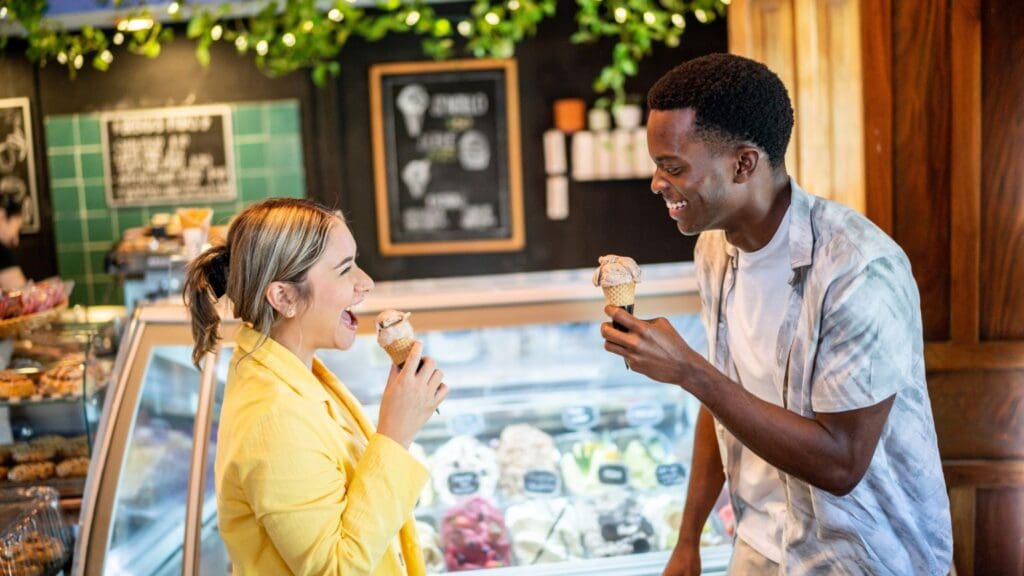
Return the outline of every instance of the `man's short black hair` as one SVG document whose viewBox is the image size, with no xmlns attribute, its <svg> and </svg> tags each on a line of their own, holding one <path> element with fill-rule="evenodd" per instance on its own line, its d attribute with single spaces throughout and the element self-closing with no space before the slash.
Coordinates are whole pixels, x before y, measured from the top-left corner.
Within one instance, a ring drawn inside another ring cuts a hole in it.
<svg viewBox="0 0 1024 576">
<path fill-rule="evenodd" d="M 775 168 L 782 166 L 794 123 L 794 114 L 787 90 L 777 75 L 761 63 L 731 54 L 710 54 L 680 64 L 659 79 L 648 94 L 647 102 L 650 109 L 662 111 L 693 108 L 698 135 L 710 141 L 749 142 L 763 149 L 768 155 L 771 166 Z"/>
</svg>

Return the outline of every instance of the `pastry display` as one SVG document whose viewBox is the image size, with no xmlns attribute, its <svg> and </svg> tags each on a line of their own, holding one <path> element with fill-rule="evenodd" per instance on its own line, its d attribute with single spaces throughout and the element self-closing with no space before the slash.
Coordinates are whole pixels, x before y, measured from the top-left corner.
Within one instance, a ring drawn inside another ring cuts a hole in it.
<svg viewBox="0 0 1024 576">
<path fill-rule="evenodd" d="M 0 397 L 13 398 L 20 398 L 32 396 L 36 393 L 36 387 L 32 380 L 17 372 L 10 370 L 0 371 Z"/>
<path fill-rule="evenodd" d="M 517 424 L 506 427 L 501 433 L 497 450 L 497 457 L 500 470 L 500 485 L 502 493 L 508 497 L 522 496 L 527 493 L 525 480 L 528 473 L 537 471 L 550 472 L 557 479 L 559 454 L 552 437 L 536 427 L 526 424 Z"/>
<path fill-rule="evenodd" d="M 512 536 L 514 554 L 519 566 L 566 561 L 584 558 L 584 550 L 576 507 L 563 498 L 533 499 L 509 507 L 505 514 L 505 522 Z"/>
<path fill-rule="evenodd" d="M 55 395 L 81 394 L 84 375 L 83 365 L 79 362 L 66 362 L 62 361 L 44 373 L 40 379 L 39 389 L 41 393 Z"/>
<path fill-rule="evenodd" d="M 451 508 L 445 515 L 442 522 L 441 533 L 447 567 L 452 571 L 459 571 L 509 566 L 511 548 L 502 514 L 497 507 L 485 498 L 474 497 Z"/>
<path fill-rule="evenodd" d="M 66 439 L 58 446 L 58 454 L 61 458 L 68 459 L 82 457 L 88 457 L 90 454 L 90 449 L 87 438 L 85 435 Z"/>
<path fill-rule="evenodd" d="M 10 469 L 6 477 L 12 481 L 18 481 L 20 482 L 45 480 L 53 477 L 55 473 L 55 466 L 52 462 L 44 461 L 17 465 Z"/>
<path fill-rule="evenodd" d="M 85 457 L 66 459 L 56 466 L 56 475 L 61 478 L 70 477 L 85 477 L 88 471 L 90 462 L 89 458 Z"/>
<path fill-rule="evenodd" d="M 441 540 L 435 529 L 431 525 L 421 521 L 416 521 L 416 528 L 419 542 L 426 570 L 428 574 L 440 574 L 446 571 L 444 552 L 441 546 Z"/>
<path fill-rule="evenodd" d="M 472 496 L 482 496 L 489 497 L 494 494 L 498 480 L 498 469 L 496 456 L 493 450 L 471 436 L 455 436 L 436 450 L 430 459 L 430 467 L 435 491 L 443 503 L 450 504 L 460 499 Z"/>
</svg>

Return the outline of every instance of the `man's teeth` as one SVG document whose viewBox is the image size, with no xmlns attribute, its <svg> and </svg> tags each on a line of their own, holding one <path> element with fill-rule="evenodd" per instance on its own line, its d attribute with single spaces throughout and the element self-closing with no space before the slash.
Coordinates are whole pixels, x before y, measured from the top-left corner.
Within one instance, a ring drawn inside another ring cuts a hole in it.
<svg viewBox="0 0 1024 576">
<path fill-rule="evenodd" d="M 666 202 L 666 206 L 670 209 L 678 210 L 683 208 L 686 204 L 685 200 L 679 202 L 674 203 L 668 202 Z"/>
</svg>

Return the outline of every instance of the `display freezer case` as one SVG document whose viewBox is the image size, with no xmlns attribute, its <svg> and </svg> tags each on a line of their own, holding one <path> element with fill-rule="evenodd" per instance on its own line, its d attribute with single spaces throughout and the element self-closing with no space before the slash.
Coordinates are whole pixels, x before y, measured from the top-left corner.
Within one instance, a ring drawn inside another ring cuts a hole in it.
<svg viewBox="0 0 1024 576">
<path fill-rule="evenodd" d="M 591 286 L 589 269 L 426 281 L 382 282 L 359 309 L 360 333 L 352 349 L 317 354 L 361 400 L 368 415 L 375 418 L 391 361 L 375 342 L 372 318 L 384 308 L 408 310 L 427 353 L 444 369 L 451 394 L 418 437 L 413 450 L 431 469 L 431 479 L 415 511 L 428 565 L 435 572 L 475 570 L 488 576 L 560 574 L 660 575 L 673 545 L 685 495 L 697 401 L 681 390 L 649 381 L 603 350 L 598 324 L 604 319 L 602 291 Z M 221 401 L 238 322 L 224 322 L 220 349 L 209 356 L 201 374 L 190 363 L 191 339 L 186 311 L 179 304 L 141 306 L 130 325 L 114 367 L 117 385 L 107 397 L 97 441 L 94 471 L 87 484 L 73 574 L 228 574 L 231 568 L 217 529 L 212 475 Z M 687 264 L 646 266 L 637 296 L 638 316 L 668 316 L 696 350 L 706 350 L 692 270 Z M 730 553 L 726 531 L 715 514 L 705 529 L 704 572 L 723 573 Z"/>
</svg>

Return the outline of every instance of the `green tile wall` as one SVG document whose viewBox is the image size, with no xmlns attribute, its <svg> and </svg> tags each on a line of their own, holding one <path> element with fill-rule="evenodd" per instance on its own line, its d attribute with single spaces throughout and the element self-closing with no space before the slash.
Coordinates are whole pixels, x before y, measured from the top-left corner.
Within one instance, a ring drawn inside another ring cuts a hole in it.
<svg viewBox="0 0 1024 576">
<path fill-rule="evenodd" d="M 46 140 L 59 272 L 62 277 L 75 280 L 76 287 L 71 300 L 77 304 L 120 304 L 124 299 L 115 279 L 106 275 L 103 265 L 104 258 L 125 229 L 145 225 L 155 212 L 173 212 L 175 206 L 160 206 L 107 208 L 105 197 L 99 115 L 50 116 L 46 118 Z M 252 202 L 271 197 L 306 197 L 298 101 L 274 101 L 231 105 L 238 195 L 234 202 L 205 204 L 214 210 L 213 224 L 226 224 L 230 217 Z"/>
</svg>

